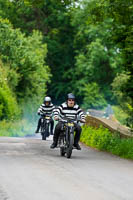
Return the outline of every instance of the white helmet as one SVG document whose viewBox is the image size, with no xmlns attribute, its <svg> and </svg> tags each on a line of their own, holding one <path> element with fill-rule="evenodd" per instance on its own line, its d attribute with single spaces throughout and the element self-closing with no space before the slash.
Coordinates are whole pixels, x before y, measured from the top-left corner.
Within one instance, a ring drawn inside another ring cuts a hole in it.
<svg viewBox="0 0 133 200">
<path fill-rule="evenodd" d="M 44 102 L 51 102 L 51 98 L 48 96 L 47 95 L 44 99 Z"/>
</svg>

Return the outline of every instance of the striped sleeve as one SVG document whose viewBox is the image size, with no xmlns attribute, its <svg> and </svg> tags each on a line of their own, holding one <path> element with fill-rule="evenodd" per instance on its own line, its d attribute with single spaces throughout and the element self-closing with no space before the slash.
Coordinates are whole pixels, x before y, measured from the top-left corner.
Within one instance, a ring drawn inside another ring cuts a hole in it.
<svg viewBox="0 0 133 200">
<path fill-rule="evenodd" d="M 53 115 L 54 117 L 58 117 L 59 115 L 59 107 L 55 107 L 54 112 L 53 110 Z"/>
<path fill-rule="evenodd" d="M 77 111 L 77 115 L 79 116 L 79 119 L 84 120 L 85 120 L 85 116 L 83 110 L 79 108 Z"/>
<path fill-rule="evenodd" d="M 38 114 L 42 115 L 43 113 L 43 103 L 39 108 L 37 112 Z"/>
<path fill-rule="evenodd" d="M 61 119 L 64 115 L 63 111 L 63 107 L 62 104 L 56 108 L 54 112 L 54 117 L 61 117 Z"/>
<path fill-rule="evenodd" d="M 55 106 L 53 104 L 51 110 L 51 115 L 54 116 Z"/>
</svg>

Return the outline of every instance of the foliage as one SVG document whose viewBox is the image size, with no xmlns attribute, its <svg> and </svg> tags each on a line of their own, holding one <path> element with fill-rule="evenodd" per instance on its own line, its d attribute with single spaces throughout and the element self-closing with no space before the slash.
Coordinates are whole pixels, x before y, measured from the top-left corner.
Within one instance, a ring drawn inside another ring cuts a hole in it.
<svg viewBox="0 0 133 200">
<path fill-rule="evenodd" d="M 105 102 L 104 95 L 103 97 L 101 93 L 100 95 L 100 90 L 97 84 L 95 82 L 93 83 L 84 85 L 86 86 L 82 88 L 82 89 L 84 93 L 84 96 L 83 103 L 84 101 L 83 108 L 87 109 L 89 108 L 100 109 L 107 105 L 106 100 Z"/>
<path fill-rule="evenodd" d="M 125 104 L 129 105 L 129 107 L 133 107 L 133 70 L 132 53 L 133 49 L 132 44 L 133 39 L 132 32 L 133 28 L 132 25 L 133 21 L 132 12 L 132 8 L 133 0 L 129 0 L 128 2 L 121 0 L 105 0 L 101 1 L 95 0 L 87 1 L 85 0 L 81 2 L 81 9 L 74 10 L 73 15 L 72 23 L 75 29 L 75 34 L 74 43 L 77 50 L 76 61 L 76 72 L 77 82 L 76 88 L 82 87 L 83 83 L 90 83 L 95 81 L 99 86 L 101 88 L 105 98 L 109 103 L 114 104 L 116 100 L 118 100 L 119 96 L 113 95 L 112 86 L 113 81 L 116 77 L 118 73 L 121 78 L 124 70 L 125 73 L 130 75 L 126 82 L 122 79 L 118 79 L 118 90 L 122 93 L 125 98 L 124 101 L 119 102 L 120 105 Z M 130 122 L 133 115 L 133 112 L 130 112 Z M 122 85 L 123 87 L 119 88 L 119 80 Z M 81 96 L 85 95 L 82 92 Z M 129 110 L 127 108 L 127 113 Z"/>
<path fill-rule="evenodd" d="M 16 99 L 24 109 L 33 111 L 29 102 L 35 103 L 34 109 L 39 104 L 46 93 L 51 96 L 54 102 L 58 104 L 65 100 L 65 95 L 69 92 L 74 92 L 77 97 L 77 102 L 81 104 L 86 108 L 91 106 L 96 108 L 104 106 L 107 101 L 110 104 L 119 104 L 123 110 L 128 114 L 128 123 L 133 127 L 133 62 L 132 58 L 133 50 L 133 15 L 132 11 L 133 7 L 133 0 L 102 0 L 103 1 L 95 0 L 63 0 L 40 0 L 36 1 L 32 0 L 22 0 L 16 1 L 6 0 L 0 0 L 0 30 L 0 51 L 1 59 L 9 70 L 6 70 L 7 86 L 14 95 Z M 94 99 L 90 97 L 94 95 Z M 97 85 L 95 88 L 94 83 Z M 51 77 L 51 83 L 49 81 Z"/>
<path fill-rule="evenodd" d="M 0 68 L 1 72 L 0 76 L 1 80 L 0 91 L 0 103 L 1 101 L 0 110 L 0 119 L 12 119 L 19 116 L 25 102 L 33 102 L 34 112 L 35 112 L 37 108 L 42 101 L 46 92 L 46 85 L 50 79 L 50 72 L 49 68 L 45 63 L 45 59 L 47 51 L 46 45 L 42 43 L 42 35 L 37 31 L 33 31 L 32 35 L 27 37 L 18 29 L 14 29 L 8 20 L 4 20 L 0 18 L 0 30 L 1 28 L 0 37 L 0 48 L 1 60 L 2 60 Z M 33 109 L 29 110 L 33 112 Z M 18 106 L 17 102 L 19 104 L 19 108 Z"/>
<path fill-rule="evenodd" d="M 27 135 L 31 135 L 33 134 L 35 130 L 35 126 L 36 126 L 34 123 L 29 121 L 25 119 L 21 120 L 18 121 L 18 119 L 16 122 L 12 121 L 6 121 L 4 120 L 0 122 L 0 136 L 16 137 L 21 137 L 22 135 L 22 137 Z"/>
<path fill-rule="evenodd" d="M 109 130 L 102 127 L 98 128 L 98 129 L 86 126 L 84 126 L 82 132 L 81 138 L 81 142 L 82 142 L 89 146 L 94 147 L 98 149 L 103 151 L 107 151 L 119 156 L 125 158 L 133 159 L 133 147 L 132 149 L 133 143 L 133 138 L 121 138 L 119 134 L 118 133 L 114 133 L 112 134 Z"/>
<path fill-rule="evenodd" d="M 126 124 L 132 128 L 133 128 L 133 102 L 131 97 L 126 94 L 128 93 L 125 93 L 125 85 L 127 85 L 127 83 L 130 79 L 131 76 L 130 73 L 123 72 L 123 73 L 117 75 L 114 80 L 112 84 L 114 96 L 116 96 L 117 100 L 117 101 L 119 104 L 121 108 L 126 114 L 126 118 L 124 120 L 124 124 Z"/>
<path fill-rule="evenodd" d="M 112 106 L 114 113 L 115 117 L 121 124 L 126 125 L 127 125 L 127 120 L 129 116 L 126 112 L 124 112 L 123 108 L 122 110 L 120 106 L 116 105 L 114 106 Z"/>
<path fill-rule="evenodd" d="M 7 4 L 2 1 L 4 9 L 2 16 L 8 18 L 14 26 L 16 28 L 20 28 L 22 32 L 26 33 L 26 35 L 30 35 L 33 30 L 38 30 L 42 32 L 43 36 L 43 42 L 47 43 L 48 52 L 47 57 L 47 65 L 50 66 L 52 74 L 52 78 L 51 82 L 48 86 L 48 93 L 54 100 L 59 97 L 63 100 L 65 96 L 61 94 L 63 93 L 67 94 L 67 92 L 71 90 L 71 73 L 69 73 L 68 69 L 73 68 L 74 64 L 74 59 L 73 61 L 74 56 L 73 39 L 74 36 L 73 29 L 70 23 L 71 17 L 71 9 L 75 7 L 75 3 L 79 1 L 67 0 L 64 1 L 60 0 L 54 0 L 56 1 L 50 0 L 40 0 L 36 2 L 32 0 L 20 0 L 16 2 L 14 1 L 10 2 L 9 0 Z"/>
<path fill-rule="evenodd" d="M 42 35 L 38 31 L 34 31 L 32 35 L 28 37 L 21 33 L 19 29 L 13 29 L 12 25 L 6 20 L 0 19 L 0 30 L 1 28 L 0 37 L 0 47 L 1 59 L 2 59 L 4 63 L 9 63 L 11 69 L 15 71 L 13 72 L 18 74 L 16 82 L 16 86 L 12 84 L 13 89 L 15 92 L 18 98 L 22 98 L 26 100 L 28 98 L 38 97 L 38 95 L 43 96 L 46 92 L 46 84 L 49 80 L 50 75 L 48 66 L 46 66 L 44 60 L 46 56 L 47 50 L 46 45 L 42 43 Z"/>
<path fill-rule="evenodd" d="M 74 14 L 73 24 L 77 29 L 77 33 L 75 37 L 75 45 L 77 49 L 77 54 L 75 58 L 76 60 L 76 67 L 75 71 L 77 78 L 77 88 L 81 88 L 83 83 L 87 84 L 88 83 L 96 82 L 99 86 L 101 90 L 100 90 L 106 101 L 112 102 L 112 93 L 111 88 L 112 90 L 111 84 L 114 78 L 119 71 L 121 71 L 123 60 L 121 56 L 121 52 L 118 49 L 117 45 L 111 40 L 112 34 L 112 30 L 111 32 L 113 20 L 109 18 L 104 21 L 97 23 L 93 22 L 93 16 L 88 14 L 89 13 L 93 12 L 93 9 L 96 10 L 96 6 L 92 5 L 92 1 L 89 1 L 86 6 L 84 10 L 77 10 L 77 15 Z M 76 20 L 78 16 L 81 20 Z M 85 94 L 81 93 L 82 97 Z M 93 15 L 97 15 L 94 12 Z"/>
<path fill-rule="evenodd" d="M 0 59 L 0 120 L 5 119 L 10 119 L 10 120 L 18 118 L 20 116 L 20 112 L 16 99 L 15 95 L 9 86 L 7 79 L 8 76 L 11 72 L 8 67 L 3 65 L 2 61 Z"/>
</svg>

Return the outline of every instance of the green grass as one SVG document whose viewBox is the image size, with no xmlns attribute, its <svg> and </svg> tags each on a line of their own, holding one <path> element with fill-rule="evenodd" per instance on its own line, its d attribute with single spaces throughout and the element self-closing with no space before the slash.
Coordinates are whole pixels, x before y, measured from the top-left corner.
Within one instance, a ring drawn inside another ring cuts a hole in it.
<svg viewBox="0 0 133 200">
<path fill-rule="evenodd" d="M 81 141 L 82 142 L 88 146 L 96 148 L 100 150 L 110 152 L 115 155 L 117 155 L 124 158 L 133 159 L 133 138 L 120 138 L 120 136 L 118 133 L 114 133 L 112 134 L 109 130 L 102 127 L 101 127 L 97 129 L 89 126 L 83 126 L 82 130 Z"/>
<path fill-rule="evenodd" d="M 24 136 L 28 134 L 29 135 L 34 133 L 35 129 L 35 127 L 36 125 L 26 120 L 22 120 L 14 122 L 15 121 L 6 121 L 4 120 L 0 122 L 0 136 L 16 137 Z"/>
</svg>

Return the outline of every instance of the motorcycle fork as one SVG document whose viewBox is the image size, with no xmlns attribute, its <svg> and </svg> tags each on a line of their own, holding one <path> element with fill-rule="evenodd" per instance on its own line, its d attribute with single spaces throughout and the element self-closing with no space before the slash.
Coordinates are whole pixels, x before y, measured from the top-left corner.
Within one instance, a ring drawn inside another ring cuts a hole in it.
<svg viewBox="0 0 133 200">
<path fill-rule="evenodd" d="M 66 144 L 69 145 L 70 138 L 70 134 L 74 134 L 74 127 L 67 127 L 66 132 Z"/>
<path fill-rule="evenodd" d="M 69 132 L 69 138 L 71 134 L 75 135 L 74 134 L 75 127 L 70 127 Z"/>
</svg>

